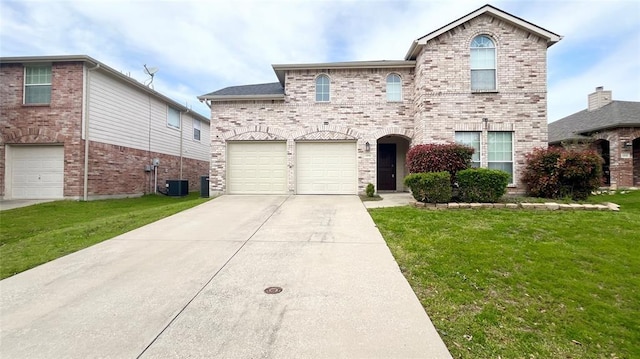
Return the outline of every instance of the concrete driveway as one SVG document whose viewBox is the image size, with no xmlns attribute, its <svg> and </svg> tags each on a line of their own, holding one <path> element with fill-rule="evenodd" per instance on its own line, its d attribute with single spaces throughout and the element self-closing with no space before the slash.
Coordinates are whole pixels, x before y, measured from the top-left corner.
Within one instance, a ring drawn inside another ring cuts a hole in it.
<svg viewBox="0 0 640 359">
<path fill-rule="evenodd" d="M 401 273 L 388 248 L 360 200 L 355 196 L 223 196 L 199 206 L 1 281 L 0 286 L 0 358 L 88 358 L 92 357 L 133 358 L 446 358 L 451 357 L 416 297 Z M 265 294 L 266 287 L 282 287 L 280 294 Z"/>
</svg>

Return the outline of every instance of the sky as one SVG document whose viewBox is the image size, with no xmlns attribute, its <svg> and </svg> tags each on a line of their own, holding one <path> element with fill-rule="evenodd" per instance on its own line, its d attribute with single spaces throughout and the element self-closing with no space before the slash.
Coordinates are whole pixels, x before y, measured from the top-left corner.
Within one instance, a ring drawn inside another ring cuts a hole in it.
<svg viewBox="0 0 640 359">
<path fill-rule="evenodd" d="M 196 97 L 229 86 L 274 82 L 278 81 L 271 65 L 281 64 L 376 60 L 402 60 L 414 40 L 455 20 L 485 5 L 489 0 L 456 0 L 442 1 L 420 0 L 236 0 L 232 1 L 100 0 L 53 0 L 31 1 L 0 0 L 0 56 L 88 55 L 142 82 L 148 79 L 142 65 L 159 68 L 154 79 L 154 89 L 209 118 L 210 110 Z M 599 86 L 612 91 L 613 100 L 640 101 L 640 0 L 583 0 L 575 1 L 553 0 L 506 0 L 489 2 L 493 6 L 562 36 L 562 40 L 548 49 L 548 118 L 551 122 L 587 108 L 587 95 Z"/>
</svg>

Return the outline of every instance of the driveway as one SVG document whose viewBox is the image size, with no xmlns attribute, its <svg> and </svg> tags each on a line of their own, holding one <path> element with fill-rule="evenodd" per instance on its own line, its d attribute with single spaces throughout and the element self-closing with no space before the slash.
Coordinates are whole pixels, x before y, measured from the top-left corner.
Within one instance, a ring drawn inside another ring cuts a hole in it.
<svg viewBox="0 0 640 359">
<path fill-rule="evenodd" d="M 145 358 L 444 358 L 451 357 L 402 274 L 364 206 L 356 196 L 223 196 L 199 206 L 1 281 L 0 358 L 86 358 L 90 357 Z M 266 287 L 281 287 L 282 293 L 265 294 Z"/>
</svg>

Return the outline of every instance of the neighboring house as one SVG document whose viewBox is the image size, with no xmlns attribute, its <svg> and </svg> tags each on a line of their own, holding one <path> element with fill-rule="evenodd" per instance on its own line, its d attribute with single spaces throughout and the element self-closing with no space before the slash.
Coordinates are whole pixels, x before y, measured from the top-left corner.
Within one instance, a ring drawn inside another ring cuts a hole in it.
<svg viewBox="0 0 640 359">
<path fill-rule="evenodd" d="M 549 145 L 554 146 L 585 148 L 591 148 L 598 151 L 604 160 L 603 168 L 604 172 L 603 184 L 612 188 L 640 186 L 640 102 L 622 101 L 613 101 L 612 96 L 612 91 L 606 91 L 601 87 L 597 87 L 594 93 L 588 94 L 588 108 L 549 124 Z"/>
<path fill-rule="evenodd" d="M 523 191 L 519 175 L 525 163 L 525 155 L 535 147 L 547 147 L 547 48 L 562 39 L 558 35 L 494 7 L 487 5 L 414 41 L 403 60 L 272 65 L 279 82 L 226 88 L 198 97 L 211 107 L 212 132 L 211 191 L 215 193 L 240 193 L 354 194 L 363 192 L 368 183 L 373 183 L 378 191 L 404 191 L 403 179 L 407 172 L 405 160 L 408 149 L 416 144 L 458 142 L 475 147 L 474 165 L 504 170 L 512 174 L 511 191 Z"/>
<path fill-rule="evenodd" d="M 87 199 L 133 196 L 156 192 L 155 182 L 163 190 L 167 179 L 187 179 L 191 190 L 198 190 L 200 175 L 208 175 L 210 156 L 209 120 L 133 79 L 88 56 L 43 56 L 39 57 L 0 57 L 0 196 L 5 199 Z M 154 159 L 159 159 L 159 166 L 153 166 Z"/>
</svg>

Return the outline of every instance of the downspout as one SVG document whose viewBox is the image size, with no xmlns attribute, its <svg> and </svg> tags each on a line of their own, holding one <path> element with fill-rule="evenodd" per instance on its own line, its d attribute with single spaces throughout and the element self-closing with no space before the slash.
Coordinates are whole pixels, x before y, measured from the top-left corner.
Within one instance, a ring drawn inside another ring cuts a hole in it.
<svg viewBox="0 0 640 359">
<path fill-rule="evenodd" d="M 179 178 L 181 181 L 183 178 L 183 131 L 184 125 L 182 116 L 183 112 L 180 112 L 180 147 L 179 151 L 180 157 Z M 185 114 L 189 112 L 187 108 Z"/>
<path fill-rule="evenodd" d="M 89 79 L 90 72 L 96 70 L 101 67 L 99 62 L 92 68 L 87 68 L 86 75 L 84 78 L 83 87 L 83 95 L 85 96 L 84 107 L 82 117 L 84 128 L 84 167 L 83 190 L 83 201 L 88 201 L 88 180 L 89 158 L 89 125 L 90 97 L 90 93 L 89 93 L 91 86 Z"/>
</svg>

